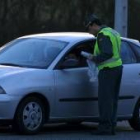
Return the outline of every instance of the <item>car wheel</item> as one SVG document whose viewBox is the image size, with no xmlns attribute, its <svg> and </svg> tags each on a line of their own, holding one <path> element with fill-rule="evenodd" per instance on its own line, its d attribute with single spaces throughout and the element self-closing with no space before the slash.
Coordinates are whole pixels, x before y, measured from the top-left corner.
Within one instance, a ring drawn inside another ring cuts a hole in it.
<svg viewBox="0 0 140 140">
<path fill-rule="evenodd" d="M 41 128 L 44 122 L 45 118 L 45 110 L 42 103 L 40 99 L 35 97 L 29 97 L 25 99 L 19 104 L 18 108 L 15 115 L 14 123 L 13 127 L 20 133 L 25 134 L 36 134 Z"/>
<path fill-rule="evenodd" d="M 134 111 L 133 116 L 129 121 L 130 126 L 135 130 L 138 131 L 140 131 L 140 100 L 139 100 L 136 106 Z"/>
</svg>

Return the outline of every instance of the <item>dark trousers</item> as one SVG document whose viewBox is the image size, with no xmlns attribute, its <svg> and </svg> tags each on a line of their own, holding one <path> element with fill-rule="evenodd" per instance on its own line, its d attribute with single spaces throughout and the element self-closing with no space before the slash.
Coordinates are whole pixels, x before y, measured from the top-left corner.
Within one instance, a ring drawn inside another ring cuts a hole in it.
<svg viewBox="0 0 140 140">
<path fill-rule="evenodd" d="M 121 80 L 122 76 L 122 72 L 123 66 L 117 66 L 119 67 L 111 68 L 105 68 L 99 71 L 98 79 L 99 83 L 98 92 L 98 98 L 99 114 L 100 120 L 98 129 L 101 131 L 111 131 L 116 126 L 117 116 L 117 110 L 119 94 Z"/>
</svg>

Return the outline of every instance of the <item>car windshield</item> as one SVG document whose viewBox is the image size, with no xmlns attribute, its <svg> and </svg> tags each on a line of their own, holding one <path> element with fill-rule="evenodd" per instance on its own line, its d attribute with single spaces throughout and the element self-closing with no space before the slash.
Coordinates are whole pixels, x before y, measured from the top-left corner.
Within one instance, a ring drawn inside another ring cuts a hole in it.
<svg viewBox="0 0 140 140">
<path fill-rule="evenodd" d="M 6 45 L 0 50 L 0 65 L 5 65 L 16 66 L 34 68 L 47 68 L 57 56 L 63 49 L 63 48 L 69 43 L 60 41 L 47 39 L 33 38 L 23 39 L 17 39 Z"/>
</svg>

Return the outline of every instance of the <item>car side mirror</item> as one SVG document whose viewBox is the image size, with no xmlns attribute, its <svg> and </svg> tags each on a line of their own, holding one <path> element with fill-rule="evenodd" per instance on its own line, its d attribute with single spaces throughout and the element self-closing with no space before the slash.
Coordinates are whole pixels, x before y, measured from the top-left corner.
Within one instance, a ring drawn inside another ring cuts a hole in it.
<svg viewBox="0 0 140 140">
<path fill-rule="evenodd" d="M 68 58 L 70 59 L 67 59 L 62 63 L 61 68 L 72 68 L 78 66 L 79 62 L 78 60 L 73 58 Z"/>
</svg>

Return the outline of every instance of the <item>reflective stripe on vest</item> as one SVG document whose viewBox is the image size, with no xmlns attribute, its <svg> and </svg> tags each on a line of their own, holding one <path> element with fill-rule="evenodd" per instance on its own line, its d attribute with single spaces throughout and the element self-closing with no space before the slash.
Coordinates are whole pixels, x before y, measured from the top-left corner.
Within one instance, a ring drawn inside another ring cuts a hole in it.
<svg viewBox="0 0 140 140">
<path fill-rule="evenodd" d="M 119 60 L 121 58 L 111 58 L 107 60 L 102 62 L 96 66 L 98 66 L 103 65 L 107 63 L 115 62 Z"/>
</svg>

